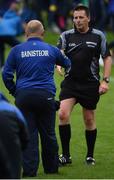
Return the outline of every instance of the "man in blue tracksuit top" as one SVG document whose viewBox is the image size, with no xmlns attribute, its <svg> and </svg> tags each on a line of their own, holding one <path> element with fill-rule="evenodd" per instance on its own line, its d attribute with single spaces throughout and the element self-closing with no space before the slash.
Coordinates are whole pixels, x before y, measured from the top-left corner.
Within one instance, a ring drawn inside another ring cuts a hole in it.
<svg viewBox="0 0 114 180">
<path fill-rule="evenodd" d="M 38 140 L 38 132 L 40 133 L 41 143 L 41 152 L 43 165 L 45 173 L 58 173 L 58 146 L 56 137 L 55 132 L 55 124 L 56 104 L 54 98 L 56 90 L 53 77 L 55 65 L 60 65 L 66 69 L 70 68 L 70 60 L 63 55 L 62 54 L 59 49 L 44 42 L 43 43 L 44 28 L 41 22 L 36 20 L 32 20 L 27 24 L 26 31 L 27 41 L 21 44 L 14 47 L 9 54 L 3 72 L 3 80 L 6 86 L 9 91 L 16 99 L 16 105 L 20 108 L 24 115 L 27 120 L 28 125 L 30 133 L 30 141 L 27 148 L 23 154 L 23 176 L 36 176 L 37 171 L 39 163 Z M 16 70 L 16 83 L 13 82 L 14 77 L 14 73 Z"/>
<path fill-rule="evenodd" d="M 0 93 L 0 179 L 17 179 L 21 178 L 21 174 L 22 156 L 22 150 L 26 148 L 27 147 L 28 139 L 29 138 L 28 135 L 27 124 L 21 112 L 15 106 L 11 105 L 2 93 Z"/>
</svg>

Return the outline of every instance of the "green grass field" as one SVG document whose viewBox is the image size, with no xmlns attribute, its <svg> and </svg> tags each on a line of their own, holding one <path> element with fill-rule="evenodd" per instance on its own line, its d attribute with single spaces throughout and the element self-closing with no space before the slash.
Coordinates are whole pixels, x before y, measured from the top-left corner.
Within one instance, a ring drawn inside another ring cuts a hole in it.
<svg viewBox="0 0 114 180">
<path fill-rule="evenodd" d="M 95 149 L 95 156 L 96 162 L 95 166 L 92 167 L 88 166 L 84 163 L 86 152 L 86 148 L 84 132 L 84 127 L 82 115 L 81 110 L 81 108 L 78 104 L 74 109 L 71 118 L 72 133 L 71 146 L 71 153 L 73 162 L 72 165 L 67 166 L 65 167 L 61 167 L 59 170 L 59 174 L 55 175 L 45 175 L 43 172 L 42 164 L 40 161 L 40 167 L 39 167 L 37 179 L 114 179 L 114 67 L 112 67 L 112 72 L 111 77 L 110 88 L 109 92 L 105 95 L 102 95 L 99 103 L 97 107 L 96 116 L 96 121 L 97 125 L 98 133 Z M 53 34 L 50 32 L 48 32 L 45 37 L 46 41 L 52 44 L 56 44 L 57 39 L 57 35 Z M 8 94 L 8 92 L 4 86 L 1 77 L 0 78 L 0 88 L 13 104 L 14 100 L 11 95 Z M 57 90 L 57 99 L 60 90 L 59 86 L 63 78 L 56 73 L 55 74 L 55 78 Z M 56 124 L 56 129 L 58 141 L 59 145 L 60 143 L 58 132 L 58 117 L 57 115 Z M 113 39 L 113 34 L 111 35 L 110 33 L 109 40 Z M 60 154 L 61 152 L 61 147 L 60 145 L 59 152 Z M 102 67 L 101 69 L 101 75 L 102 73 Z M 6 57 L 7 55 L 8 51 L 7 53 L 6 51 Z"/>
</svg>

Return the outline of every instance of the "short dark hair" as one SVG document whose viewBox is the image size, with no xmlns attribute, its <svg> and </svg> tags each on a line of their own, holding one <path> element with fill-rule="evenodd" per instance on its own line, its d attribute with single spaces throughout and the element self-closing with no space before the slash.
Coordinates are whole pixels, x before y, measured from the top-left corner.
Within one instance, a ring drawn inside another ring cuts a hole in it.
<svg viewBox="0 0 114 180">
<path fill-rule="evenodd" d="M 86 14 L 88 18 L 90 16 L 90 12 L 88 7 L 82 4 L 78 4 L 78 5 L 74 7 L 73 11 L 76 11 L 83 10 L 87 13 Z"/>
</svg>

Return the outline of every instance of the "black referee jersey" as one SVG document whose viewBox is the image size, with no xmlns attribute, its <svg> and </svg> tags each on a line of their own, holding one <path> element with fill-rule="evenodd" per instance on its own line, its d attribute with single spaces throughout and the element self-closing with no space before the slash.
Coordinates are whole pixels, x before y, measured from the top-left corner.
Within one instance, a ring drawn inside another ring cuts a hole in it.
<svg viewBox="0 0 114 180">
<path fill-rule="evenodd" d="M 91 28 L 85 33 L 81 33 L 79 32 L 75 29 L 73 29 L 63 32 L 60 37 L 57 45 L 59 49 L 63 49 L 65 53 L 71 60 L 71 69 L 69 73 L 69 76 L 73 78 L 78 80 L 93 81 L 99 81 L 100 78 L 99 73 L 99 61 L 100 55 L 101 55 L 103 59 L 110 55 L 110 53 L 108 49 L 106 39 L 104 33 L 96 29 Z"/>
</svg>

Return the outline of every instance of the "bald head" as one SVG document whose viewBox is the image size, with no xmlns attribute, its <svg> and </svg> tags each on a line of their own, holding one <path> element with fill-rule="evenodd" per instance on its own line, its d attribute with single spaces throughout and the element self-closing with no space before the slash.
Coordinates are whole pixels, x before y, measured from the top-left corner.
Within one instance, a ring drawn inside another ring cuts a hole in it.
<svg viewBox="0 0 114 180">
<path fill-rule="evenodd" d="M 26 28 L 25 32 L 27 37 L 29 38 L 30 37 L 38 37 L 43 38 L 44 32 L 44 28 L 41 22 L 37 20 L 33 20 L 29 21 L 26 27 Z"/>
</svg>

